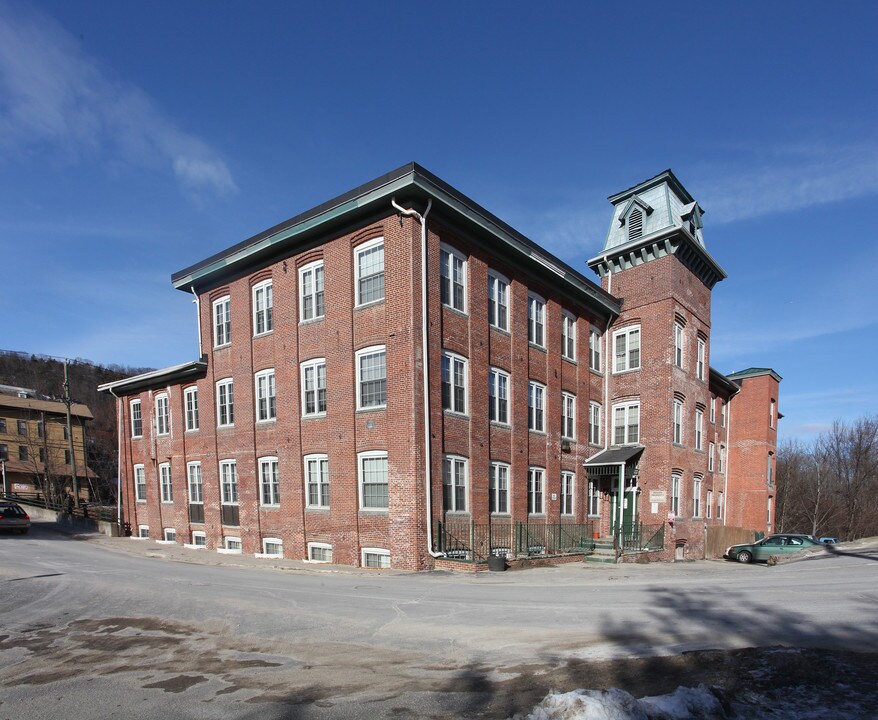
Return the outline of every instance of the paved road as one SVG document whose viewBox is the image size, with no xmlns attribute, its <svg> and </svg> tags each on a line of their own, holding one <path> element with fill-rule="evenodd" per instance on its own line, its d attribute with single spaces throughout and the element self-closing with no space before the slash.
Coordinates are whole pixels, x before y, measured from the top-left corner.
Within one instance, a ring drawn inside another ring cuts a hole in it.
<svg viewBox="0 0 878 720">
<path fill-rule="evenodd" d="M 516 572 L 475 574 L 367 572 L 235 558 L 124 539 L 75 539 L 36 524 L 29 536 L 0 536 L 0 718 L 57 718 L 62 705 L 64 718 L 221 718 L 505 717 L 528 709 L 547 691 L 624 681 L 623 672 L 607 676 L 605 668 L 622 668 L 620 657 L 649 657 L 653 673 L 683 651 L 778 645 L 869 651 L 878 647 L 878 555 L 841 556 L 769 567 L 717 562 L 590 567 L 577 564 Z"/>
</svg>

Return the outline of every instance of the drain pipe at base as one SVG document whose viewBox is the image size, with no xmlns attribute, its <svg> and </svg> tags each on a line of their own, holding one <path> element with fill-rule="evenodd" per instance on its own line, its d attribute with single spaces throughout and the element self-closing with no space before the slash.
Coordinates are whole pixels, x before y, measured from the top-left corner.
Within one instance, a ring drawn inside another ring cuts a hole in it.
<svg viewBox="0 0 878 720">
<path fill-rule="evenodd" d="M 427 259 L 426 220 L 432 205 L 432 198 L 428 199 L 427 207 L 423 215 L 412 209 L 406 209 L 401 206 L 392 197 L 391 204 L 401 215 L 414 217 L 419 221 L 421 228 L 421 304 L 422 316 L 421 320 L 422 330 L 424 430 L 424 446 L 425 458 L 424 462 L 427 542 L 429 554 L 434 558 L 445 557 L 445 553 L 433 551 L 432 514 L 431 443 L 430 407 L 429 398 L 429 357 L 428 334 L 427 291 Z"/>
</svg>

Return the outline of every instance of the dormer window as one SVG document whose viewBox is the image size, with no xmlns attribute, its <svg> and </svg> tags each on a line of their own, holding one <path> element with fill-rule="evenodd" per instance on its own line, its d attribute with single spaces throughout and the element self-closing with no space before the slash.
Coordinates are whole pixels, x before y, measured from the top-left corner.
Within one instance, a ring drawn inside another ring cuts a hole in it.
<svg viewBox="0 0 878 720">
<path fill-rule="evenodd" d="M 643 233 L 643 214 L 640 208 L 634 207 L 628 217 L 627 224 L 629 241 L 642 237 Z"/>
</svg>

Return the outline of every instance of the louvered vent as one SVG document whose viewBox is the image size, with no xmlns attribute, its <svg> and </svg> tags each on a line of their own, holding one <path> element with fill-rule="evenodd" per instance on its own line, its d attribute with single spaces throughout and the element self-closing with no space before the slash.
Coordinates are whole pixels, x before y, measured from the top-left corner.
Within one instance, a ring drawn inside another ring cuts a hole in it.
<svg viewBox="0 0 878 720">
<path fill-rule="evenodd" d="M 631 211 L 628 220 L 628 239 L 631 240 L 642 237 L 643 231 L 643 220 L 642 211 L 636 208 Z"/>
</svg>

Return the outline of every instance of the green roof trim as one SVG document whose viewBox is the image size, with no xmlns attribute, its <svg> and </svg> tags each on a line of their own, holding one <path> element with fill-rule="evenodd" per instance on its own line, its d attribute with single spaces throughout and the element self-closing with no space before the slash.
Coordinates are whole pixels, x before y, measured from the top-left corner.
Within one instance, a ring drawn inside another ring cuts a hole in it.
<svg viewBox="0 0 878 720">
<path fill-rule="evenodd" d="M 777 372 L 770 368 L 750 368 L 732 373 L 726 376 L 730 380 L 736 381 L 751 377 L 755 377 L 765 375 L 770 375 L 778 382 L 782 382 L 782 377 Z"/>
</svg>

